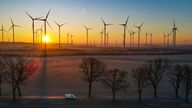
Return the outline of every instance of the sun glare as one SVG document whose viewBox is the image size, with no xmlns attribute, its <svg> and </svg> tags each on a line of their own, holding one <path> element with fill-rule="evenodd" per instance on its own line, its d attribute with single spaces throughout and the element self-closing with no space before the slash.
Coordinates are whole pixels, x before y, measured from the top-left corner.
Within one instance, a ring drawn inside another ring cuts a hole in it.
<svg viewBox="0 0 192 108">
<path fill-rule="evenodd" d="M 46 42 L 50 42 L 50 38 L 48 36 L 44 36 L 43 41 Z"/>
</svg>

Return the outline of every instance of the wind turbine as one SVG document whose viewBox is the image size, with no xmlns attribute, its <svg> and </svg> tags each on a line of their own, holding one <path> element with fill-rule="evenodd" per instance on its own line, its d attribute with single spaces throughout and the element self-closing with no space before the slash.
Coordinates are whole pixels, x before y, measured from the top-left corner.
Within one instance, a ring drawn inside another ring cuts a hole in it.
<svg viewBox="0 0 192 108">
<path fill-rule="evenodd" d="M 146 46 L 148 43 L 148 33 L 146 31 Z"/>
<path fill-rule="evenodd" d="M 170 34 L 168 32 L 167 37 L 167 46 L 169 46 L 169 40 Z"/>
<path fill-rule="evenodd" d="M 69 45 L 69 33 L 67 33 L 67 45 Z"/>
<path fill-rule="evenodd" d="M 173 34 L 173 48 L 177 47 L 176 46 L 176 34 L 178 29 L 177 28 L 175 22 L 175 20 L 173 20 L 173 24 L 174 26 L 172 30 Z"/>
<path fill-rule="evenodd" d="M 107 26 L 111 25 L 113 24 L 106 24 L 104 20 L 103 19 L 102 17 L 101 19 L 104 25 L 104 46 L 106 46 L 106 40 L 107 30 Z"/>
<path fill-rule="evenodd" d="M 138 48 L 140 45 L 140 39 L 141 27 L 142 27 L 144 23 L 143 22 L 140 26 L 136 26 L 135 24 L 135 26 L 138 30 Z"/>
<path fill-rule="evenodd" d="M 35 41 L 34 37 L 35 38 L 34 36 L 35 32 L 34 34 L 35 30 L 34 31 L 35 24 L 35 20 L 37 20 L 41 18 L 43 17 L 41 17 L 33 18 L 30 14 L 25 11 L 26 14 L 31 18 L 32 22 L 32 29 L 33 41 L 33 48 L 34 46 L 34 39 Z"/>
<path fill-rule="evenodd" d="M 166 36 L 164 32 L 164 34 L 164 49 L 165 47 Z"/>
<path fill-rule="evenodd" d="M 136 31 L 132 31 L 131 29 L 132 35 L 132 42 L 133 40 L 132 44 L 134 45 L 135 40 L 134 42 L 135 39 L 134 39 Z"/>
<path fill-rule="evenodd" d="M 128 31 L 130 35 L 130 47 L 132 47 L 132 39 L 133 33 L 127 28 Z"/>
<path fill-rule="evenodd" d="M 70 34 L 71 38 L 71 45 L 73 45 L 73 39 L 74 35 Z"/>
<path fill-rule="evenodd" d="M 124 31 L 123 40 L 123 48 L 125 48 L 126 44 L 126 29 L 129 17 L 130 16 L 128 16 L 124 24 L 119 24 L 119 25 L 124 27 Z"/>
<path fill-rule="evenodd" d="M 38 32 L 40 32 L 40 41 L 42 45 L 42 39 L 43 41 L 42 35 L 43 29 L 42 31 L 43 26 L 43 24 L 40 29 L 37 29 Z"/>
<path fill-rule="evenodd" d="M 101 47 L 103 43 L 103 31 L 102 29 L 100 33 L 101 35 Z"/>
<path fill-rule="evenodd" d="M 48 24 L 48 25 L 51 29 L 52 30 L 51 26 L 50 25 L 47 20 L 48 17 L 51 10 L 49 8 L 49 10 L 45 18 L 43 19 L 37 19 L 37 20 L 45 22 L 44 23 L 44 36 L 46 36 L 46 24 Z"/>
<path fill-rule="evenodd" d="M 107 47 L 108 45 L 108 41 L 109 43 L 108 39 L 109 41 L 109 31 L 106 35 L 107 39 L 106 43 L 107 41 Z"/>
<path fill-rule="evenodd" d="M 2 28 L 0 30 L 2 33 L 2 42 L 4 42 L 4 31 L 6 31 L 3 26 L 3 25 L 2 23 Z"/>
<path fill-rule="evenodd" d="M 14 24 L 12 18 L 10 18 L 12 26 L 11 27 L 9 30 L 9 32 L 12 28 L 13 32 L 12 30 L 13 34 L 13 45 L 15 42 L 15 27 L 22 27 L 18 25 L 16 25 Z"/>
<path fill-rule="evenodd" d="M 151 32 L 150 34 L 150 45 L 152 45 L 152 38 L 153 34 Z"/>
<path fill-rule="evenodd" d="M 89 36 L 88 38 L 89 33 L 88 35 L 89 31 L 90 30 L 94 28 L 89 28 L 84 25 L 83 25 L 86 30 L 86 35 L 87 43 L 87 47 L 88 45 Z"/>
<path fill-rule="evenodd" d="M 60 46 L 60 31 L 61 27 L 65 25 L 67 23 L 59 24 L 55 21 L 54 21 L 57 26 L 58 26 L 59 30 L 59 48 Z"/>
</svg>

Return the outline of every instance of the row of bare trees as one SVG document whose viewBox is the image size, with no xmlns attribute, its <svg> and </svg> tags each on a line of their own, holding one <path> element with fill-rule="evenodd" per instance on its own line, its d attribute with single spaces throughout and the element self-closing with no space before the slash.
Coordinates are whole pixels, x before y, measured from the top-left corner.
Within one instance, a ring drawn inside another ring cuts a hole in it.
<svg viewBox="0 0 192 108">
<path fill-rule="evenodd" d="M 155 58 L 157 59 L 147 61 L 147 62 L 136 69 L 132 69 L 132 72 L 133 82 L 137 90 L 136 91 L 138 95 L 139 99 L 139 102 L 141 102 L 142 93 L 144 88 L 148 86 L 152 86 L 154 93 L 154 97 L 157 97 L 157 93 L 158 87 L 163 78 L 168 79 L 168 81 L 173 87 L 174 88 L 176 97 L 178 97 L 178 93 L 181 86 L 185 89 L 185 102 L 189 102 L 189 94 L 191 90 L 192 86 L 192 68 L 190 65 L 184 64 L 173 64 L 170 59 Z M 121 90 L 126 90 L 128 87 L 128 72 L 123 70 L 117 69 L 116 68 L 109 70 L 107 70 L 107 66 L 101 61 L 94 58 L 84 58 L 80 64 L 80 71 L 85 82 L 87 82 L 89 86 L 89 90 L 88 97 L 91 98 L 91 96 L 92 86 L 94 82 L 99 81 L 101 82 L 111 89 L 114 102 L 116 99 L 116 93 Z"/>
<path fill-rule="evenodd" d="M 2 95 L 2 88 L 1 90 L 2 83 L 3 81 L 10 84 L 12 89 L 12 93 L 13 101 L 16 101 L 17 95 L 20 97 L 22 96 L 21 86 L 38 70 L 39 66 L 39 65 L 35 60 L 31 59 L 26 59 L 22 57 L 18 56 L 19 57 L 0 57 L 0 95 Z"/>
</svg>

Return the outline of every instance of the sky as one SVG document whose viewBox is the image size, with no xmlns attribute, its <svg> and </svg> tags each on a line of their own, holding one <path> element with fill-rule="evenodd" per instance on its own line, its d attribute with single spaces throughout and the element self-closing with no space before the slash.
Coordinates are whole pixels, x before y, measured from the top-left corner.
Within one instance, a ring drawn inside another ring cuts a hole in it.
<svg viewBox="0 0 192 108">
<path fill-rule="evenodd" d="M 120 23 L 125 23 L 126 18 L 129 16 L 128 28 L 134 31 L 138 31 L 133 25 L 139 25 L 144 22 L 145 23 L 142 29 L 142 42 L 145 43 L 145 36 L 146 32 L 153 33 L 153 43 L 163 43 L 163 34 L 171 32 L 173 27 L 173 19 L 175 19 L 178 30 L 177 35 L 177 43 L 192 43 L 192 33 L 191 29 L 192 25 L 192 5 L 192 0 L 0 0 L 0 23 L 4 24 L 4 29 L 8 30 L 11 26 L 10 17 L 12 18 L 14 23 L 21 26 L 21 28 L 15 28 L 15 41 L 20 42 L 32 42 L 32 24 L 30 19 L 25 12 L 26 10 L 32 17 L 45 17 L 49 9 L 51 10 L 48 21 L 53 29 L 53 31 L 47 26 L 47 34 L 50 38 L 51 42 L 58 42 L 58 28 L 54 21 L 60 23 L 67 23 L 61 30 L 61 39 L 62 43 L 66 43 L 66 39 L 67 33 L 71 33 L 74 37 L 74 43 L 86 43 L 86 31 L 83 25 L 95 28 L 89 32 L 90 41 L 100 43 L 100 33 L 103 27 L 103 24 L 100 18 L 102 17 L 106 23 L 110 23 L 114 25 L 107 27 L 107 32 L 109 32 L 109 43 L 114 43 L 118 40 L 118 43 L 122 43 L 123 39 L 123 27 L 119 26 Z M 5 41 L 12 41 L 12 32 L 11 30 L 5 34 Z M 36 20 L 35 25 L 35 29 L 39 29 L 43 24 L 42 22 Z M 129 34 L 128 32 L 126 40 L 129 44 Z M 137 32 L 135 35 L 135 41 L 137 38 Z M 171 37 L 170 40 L 171 43 Z"/>
</svg>

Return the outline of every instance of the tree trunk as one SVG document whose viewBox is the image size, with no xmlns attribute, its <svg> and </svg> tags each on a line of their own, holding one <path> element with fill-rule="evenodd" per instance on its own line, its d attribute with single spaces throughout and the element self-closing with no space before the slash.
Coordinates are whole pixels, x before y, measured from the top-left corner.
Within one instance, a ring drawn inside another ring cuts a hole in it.
<svg viewBox="0 0 192 108">
<path fill-rule="evenodd" d="M 178 90 L 180 89 L 176 88 L 175 91 L 175 97 L 178 98 Z"/>
<path fill-rule="evenodd" d="M 189 93 L 187 89 L 186 91 L 186 95 L 185 102 L 188 103 L 188 95 Z"/>
<path fill-rule="evenodd" d="M 141 103 L 141 91 L 139 91 L 139 103 Z"/>
<path fill-rule="evenodd" d="M 116 100 L 116 95 L 114 90 L 112 90 L 113 100 L 114 103 Z"/>
<path fill-rule="evenodd" d="M 92 86 L 92 82 L 89 82 L 89 90 L 88 97 L 91 98 Z"/>
<path fill-rule="evenodd" d="M 21 90 L 19 85 L 17 85 L 18 95 L 20 98 L 22 95 Z"/>
<path fill-rule="evenodd" d="M 13 102 L 16 102 L 16 95 L 15 90 L 16 92 L 16 86 L 15 88 L 12 84 L 12 93 L 13 97 L 11 98 L 13 98 Z"/>
<path fill-rule="evenodd" d="M 0 96 L 2 96 L 2 90 L 1 86 L 2 82 L 2 77 L 0 77 Z"/>
<path fill-rule="evenodd" d="M 152 87 L 154 88 L 154 96 L 156 99 L 157 95 L 157 86 Z"/>
</svg>

